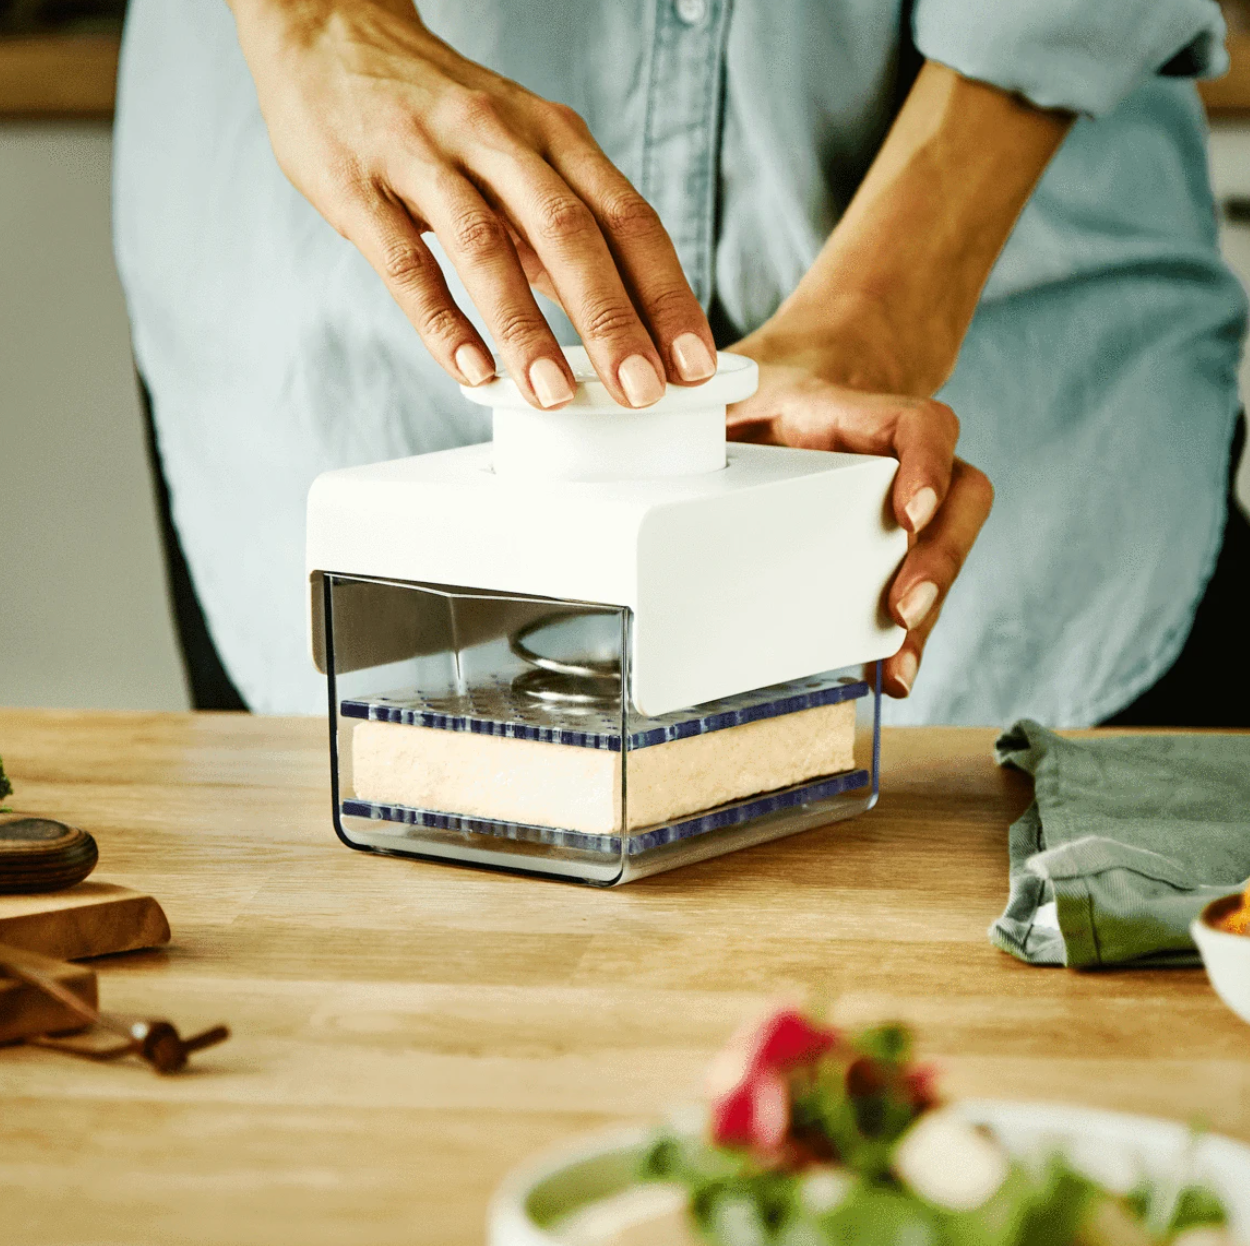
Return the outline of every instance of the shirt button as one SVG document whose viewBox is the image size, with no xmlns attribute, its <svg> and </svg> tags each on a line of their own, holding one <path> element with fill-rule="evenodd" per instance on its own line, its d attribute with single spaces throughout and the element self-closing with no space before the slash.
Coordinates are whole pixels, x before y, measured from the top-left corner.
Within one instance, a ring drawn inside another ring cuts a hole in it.
<svg viewBox="0 0 1250 1246">
<path fill-rule="evenodd" d="M 692 26 L 699 24 L 706 18 L 708 11 L 708 0 L 675 0 L 675 9 L 678 16 L 683 23 Z"/>
</svg>

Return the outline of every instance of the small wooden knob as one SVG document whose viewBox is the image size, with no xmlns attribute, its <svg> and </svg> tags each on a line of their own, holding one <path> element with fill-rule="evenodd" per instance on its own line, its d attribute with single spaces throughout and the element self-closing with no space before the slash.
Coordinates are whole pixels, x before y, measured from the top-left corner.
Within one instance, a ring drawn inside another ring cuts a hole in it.
<svg viewBox="0 0 1250 1246">
<path fill-rule="evenodd" d="M 81 830 L 57 821 L 20 815 L 16 817 L 0 817 L 0 893 L 28 893 L 52 891 L 69 887 L 85 879 L 96 866 L 99 851 L 92 836 Z"/>
</svg>

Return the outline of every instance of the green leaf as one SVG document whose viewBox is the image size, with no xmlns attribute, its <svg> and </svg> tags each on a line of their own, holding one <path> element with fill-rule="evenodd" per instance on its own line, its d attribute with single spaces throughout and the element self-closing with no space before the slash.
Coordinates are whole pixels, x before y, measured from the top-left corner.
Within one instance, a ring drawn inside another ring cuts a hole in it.
<svg viewBox="0 0 1250 1246">
<path fill-rule="evenodd" d="M 1142 1179 L 1125 1197 L 1126 1204 L 1131 1213 L 1139 1220 L 1146 1221 L 1149 1217 L 1155 1196 L 1153 1184 L 1147 1179 Z"/>
<path fill-rule="evenodd" d="M 910 1032 L 906 1027 L 898 1024 L 887 1024 L 864 1030 L 854 1038 L 853 1043 L 856 1050 L 864 1055 L 891 1065 L 902 1065 L 910 1058 L 912 1045 Z"/>
<path fill-rule="evenodd" d="M 775 1246 L 828 1246 L 828 1238 L 818 1225 L 807 1217 L 786 1222 L 775 1238 Z"/>
<path fill-rule="evenodd" d="M 1015 1246 L 1065 1246 L 1075 1238 L 1093 1203 L 1102 1193 L 1096 1184 L 1072 1168 L 1062 1156 L 1056 1155 L 1051 1158 L 1022 1217 Z"/>
<path fill-rule="evenodd" d="M 2 758 L 0 761 L 0 802 L 8 796 L 12 794 L 13 788 L 4 771 Z"/>
<path fill-rule="evenodd" d="M 829 1246 L 938 1246 L 942 1240 L 938 1226 L 938 1216 L 913 1197 L 891 1189 L 860 1184 L 843 1203 L 822 1217 L 819 1222 Z"/>
<path fill-rule="evenodd" d="M 1169 1237 L 1191 1227 L 1207 1225 L 1221 1226 L 1227 1223 L 1227 1214 L 1220 1198 L 1206 1186 L 1192 1185 L 1183 1189 L 1178 1197 L 1172 1219 L 1167 1231 Z"/>
<path fill-rule="evenodd" d="M 691 1207 L 696 1221 L 713 1240 L 726 1246 L 737 1246 L 740 1240 L 752 1239 L 752 1235 L 763 1234 L 762 1240 L 771 1242 L 776 1232 L 795 1216 L 798 1208 L 798 1179 L 792 1174 L 781 1172 L 758 1172 L 721 1181 L 708 1182 L 692 1192 Z M 742 1207 L 750 1207 L 749 1217 Z"/>
<path fill-rule="evenodd" d="M 659 1136 L 643 1155 L 639 1170 L 640 1180 L 674 1181 L 684 1185 L 694 1193 L 709 1185 L 734 1181 L 754 1174 L 759 1170 L 748 1154 L 726 1148 L 715 1147 L 698 1137 L 667 1133 Z"/>
<path fill-rule="evenodd" d="M 1035 1232 L 1033 1224 L 1037 1200 L 1041 1194 L 1040 1179 L 1020 1163 L 1014 1163 L 1002 1187 L 982 1206 L 970 1211 L 947 1211 L 942 1213 L 940 1222 L 943 1232 L 943 1241 L 951 1246 L 1017 1246 Z M 1059 1238 L 1048 1246 L 1067 1246 Z"/>
</svg>

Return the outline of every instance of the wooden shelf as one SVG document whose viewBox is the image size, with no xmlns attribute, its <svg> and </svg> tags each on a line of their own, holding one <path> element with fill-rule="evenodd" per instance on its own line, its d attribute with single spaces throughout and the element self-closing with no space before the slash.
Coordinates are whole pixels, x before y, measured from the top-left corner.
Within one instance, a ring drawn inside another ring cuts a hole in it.
<svg viewBox="0 0 1250 1246">
<path fill-rule="evenodd" d="M 113 110 L 120 40 L 116 35 L 0 39 L 0 117 L 110 117 Z"/>
<path fill-rule="evenodd" d="M 97 36 L 0 39 L 0 117 L 108 117 L 112 114 L 120 39 L 115 36 Z M 1228 40 L 1233 65 L 1225 78 L 1198 85 L 1209 112 L 1218 116 L 1250 115 L 1250 33 L 1233 33 Z"/>
</svg>

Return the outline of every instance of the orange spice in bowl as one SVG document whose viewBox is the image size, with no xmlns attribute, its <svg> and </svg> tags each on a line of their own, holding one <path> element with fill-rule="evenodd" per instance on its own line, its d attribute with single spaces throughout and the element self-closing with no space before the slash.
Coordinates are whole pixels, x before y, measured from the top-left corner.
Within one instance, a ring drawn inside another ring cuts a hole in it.
<svg viewBox="0 0 1250 1246">
<path fill-rule="evenodd" d="M 1213 988 L 1226 1005 L 1246 1022 L 1250 1024 L 1250 908 L 1246 894 L 1234 892 L 1209 903 L 1191 924 L 1190 934 L 1201 955 Z"/>
<path fill-rule="evenodd" d="M 1211 923 L 1215 928 L 1231 934 L 1242 935 L 1250 935 L 1250 883 L 1239 898 L 1239 903 L 1225 912 L 1218 915 L 1213 914 Z"/>
</svg>

